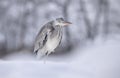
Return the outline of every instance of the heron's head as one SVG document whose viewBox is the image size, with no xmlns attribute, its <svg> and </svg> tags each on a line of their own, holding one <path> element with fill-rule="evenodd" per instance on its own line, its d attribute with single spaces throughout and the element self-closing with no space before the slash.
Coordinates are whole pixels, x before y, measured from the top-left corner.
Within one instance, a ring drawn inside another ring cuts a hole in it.
<svg viewBox="0 0 120 78">
<path fill-rule="evenodd" d="M 71 24 L 73 23 L 71 23 L 66 21 L 62 18 L 58 18 L 54 21 L 54 25 L 56 26 L 60 25 L 58 26 L 67 26 Z"/>
</svg>

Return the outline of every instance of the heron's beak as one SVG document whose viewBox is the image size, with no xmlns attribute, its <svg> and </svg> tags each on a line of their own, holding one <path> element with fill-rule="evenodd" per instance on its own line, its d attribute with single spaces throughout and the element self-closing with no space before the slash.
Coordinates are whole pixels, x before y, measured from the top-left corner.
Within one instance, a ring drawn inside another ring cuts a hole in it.
<svg viewBox="0 0 120 78">
<path fill-rule="evenodd" d="M 69 22 L 64 22 L 64 26 L 67 26 L 73 23 Z"/>
</svg>

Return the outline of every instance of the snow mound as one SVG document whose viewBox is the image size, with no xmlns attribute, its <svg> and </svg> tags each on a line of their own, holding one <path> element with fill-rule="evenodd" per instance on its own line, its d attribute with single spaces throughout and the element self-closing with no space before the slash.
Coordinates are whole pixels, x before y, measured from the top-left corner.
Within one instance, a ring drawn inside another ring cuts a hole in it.
<svg viewBox="0 0 120 78">
<path fill-rule="evenodd" d="M 35 60 L 32 55 L 26 54 L 24 56 L 18 57 L 17 55 L 12 55 L 15 56 L 11 59 L 17 59 L 19 58 L 19 62 L 18 60 L 0 61 L 0 74 L 1 72 L 0 77 L 3 78 L 120 78 L 120 43 L 119 41 L 110 39 L 106 41 L 97 39 L 94 43 L 95 44 L 88 44 L 88 46 L 80 50 L 79 47 L 74 50 L 73 49 L 74 54 L 72 54 L 67 58 L 71 60 L 72 61 L 64 61 L 63 58 L 65 57 L 61 57 L 61 60 L 63 61 L 58 61 L 56 62 L 48 59 L 45 64 L 43 61 L 41 61 Z M 7 58 L 11 58 L 13 56 L 11 56 Z M 25 61 L 24 60 L 24 59 L 28 59 Z M 21 59 L 23 60 L 20 61 L 20 59 Z M 29 58 L 29 61 L 27 61 L 28 60 Z M 55 57 L 54 59 L 56 59 Z"/>
</svg>

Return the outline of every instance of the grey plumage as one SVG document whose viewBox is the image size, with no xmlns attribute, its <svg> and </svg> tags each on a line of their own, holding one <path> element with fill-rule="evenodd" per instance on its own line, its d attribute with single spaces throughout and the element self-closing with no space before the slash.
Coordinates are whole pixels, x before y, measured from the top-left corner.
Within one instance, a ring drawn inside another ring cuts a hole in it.
<svg viewBox="0 0 120 78">
<path fill-rule="evenodd" d="M 34 53 L 36 53 L 38 59 L 39 58 L 40 58 L 45 55 L 48 55 L 52 52 L 54 52 L 54 50 L 60 43 L 62 38 L 62 34 L 63 26 L 65 26 L 71 23 L 69 22 L 65 22 L 63 18 L 58 18 L 54 21 L 49 22 L 42 27 L 36 38 L 35 43 L 34 49 Z"/>
</svg>

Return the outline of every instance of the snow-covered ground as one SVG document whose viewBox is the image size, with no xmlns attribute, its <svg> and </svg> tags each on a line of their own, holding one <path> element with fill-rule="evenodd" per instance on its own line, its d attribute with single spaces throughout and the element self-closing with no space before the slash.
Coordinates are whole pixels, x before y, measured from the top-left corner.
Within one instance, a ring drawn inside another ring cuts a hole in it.
<svg viewBox="0 0 120 78">
<path fill-rule="evenodd" d="M 11 55 L 3 59 L 7 59 L 5 60 L 2 60 L 1 58 L 0 65 L 0 78 L 120 78 L 120 43 L 118 39 L 114 39 L 104 40 L 98 38 L 94 43 L 94 44 L 89 43 L 88 45 L 80 50 L 78 46 L 75 50 L 72 51 L 75 53 L 65 56 L 51 57 L 47 59 L 46 63 L 42 62 L 44 61 L 39 61 L 34 58 L 31 54 L 27 54 L 22 55 L 22 53 L 16 54 Z"/>
</svg>

